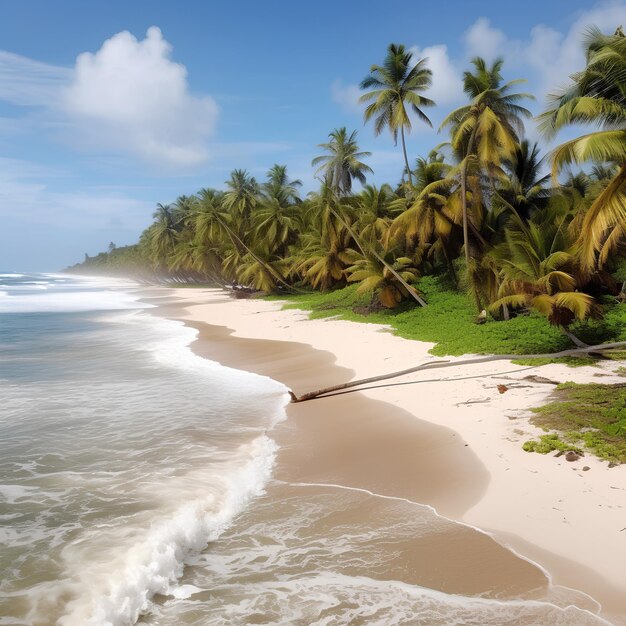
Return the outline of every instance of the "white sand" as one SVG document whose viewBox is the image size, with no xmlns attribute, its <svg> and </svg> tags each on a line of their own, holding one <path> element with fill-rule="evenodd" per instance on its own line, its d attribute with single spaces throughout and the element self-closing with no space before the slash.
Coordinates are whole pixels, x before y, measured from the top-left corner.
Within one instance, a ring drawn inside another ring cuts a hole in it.
<svg viewBox="0 0 626 626">
<path fill-rule="evenodd" d="M 454 429 L 480 458 L 492 478 L 481 500 L 463 515 L 462 521 L 493 533 L 497 539 L 545 567 L 557 584 L 580 588 L 598 598 L 602 590 L 612 586 L 619 600 L 612 607 L 604 606 L 613 614 L 624 611 L 626 602 L 626 465 L 609 469 L 607 464 L 588 455 L 573 464 L 555 456 L 526 453 L 522 449 L 522 442 L 543 432 L 528 422 L 530 408 L 544 403 L 553 389 L 552 385 L 530 383 L 520 379 L 533 373 L 558 381 L 611 383 L 625 380 L 614 374 L 615 363 L 603 363 L 599 366 L 572 368 L 562 365 L 551 365 L 528 369 L 502 361 L 416 374 L 393 382 L 439 378 L 451 379 L 482 374 L 503 373 L 512 379 L 482 378 L 389 387 L 364 391 L 365 395 L 400 407 L 427 421 Z M 352 369 L 356 379 L 410 367 L 435 358 L 427 353 L 432 344 L 397 338 L 381 326 L 330 319 L 308 321 L 306 313 L 292 310 L 281 312 L 281 303 L 252 300 L 225 300 L 222 292 L 181 289 L 174 291 L 176 297 L 191 302 L 204 301 L 208 304 L 189 306 L 189 319 L 229 327 L 239 337 L 300 342 L 335 354 L 337 365 Z M 507 393 L 499 394 L 498 383 L 509 385 Z M 313 389 L 297 389 L 296 394 Z"/>
</svg>

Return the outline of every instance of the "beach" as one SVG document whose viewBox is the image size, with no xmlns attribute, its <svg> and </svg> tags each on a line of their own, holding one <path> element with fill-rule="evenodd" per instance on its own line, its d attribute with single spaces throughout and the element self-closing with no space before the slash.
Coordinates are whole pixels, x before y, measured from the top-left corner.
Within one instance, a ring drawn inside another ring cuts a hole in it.
<svg viewBox="0 0 626 626">
<path fill-rule="evenodd" d="M 626 466 L 612 467 L 588 455 L 572 463 L 550 455 L 532 454 L 522 451 L 522 442 L 542 432 L 528 423 L 530 408 L 544 404 L 554 386 L 523 379 L 533 373 L 561 382 L 619 382 L 609 365 L 573 368 L 556 364 L 531 369 L 504 361 L 444 370 L 436 374 L 425 372 L 370 389 L 287 406 L 287 419 L 272 430 L 279 449 L 269 497 L 345 492 L 354 500 L 334 522 L 349 526 L 372 525 L 384 529 L 385 521 L 411 516 L 414 507 L 433 507 L 443 530 L 416 543 L 405 537 L 393 548 L 394 557 L 371 578 L 402 581 L 449 594 L 503 600 L 513 598 L 576 606 L 594 613 L 602 606 L 602 616 L 613 624 L 626 624 L 626 530 Z M 410 367 L 435 358 L 428 354 L 431 344 L 397 338 L 381 326 L 330 319 L 309 321 L 305 312 L 281 309 L 281 303 L 254 299 L 234 301 L 221 291 L 198 289 L 146 289 L 144 299 L 159 306 L 159 315 L 182 320 L 200 333 L 191 348 L 198 354 L 222 364 L 268 376 L 300 394 L 329 385 Z M 316 520 L 320 534 L 330 533 L 328 518 Z M 585 614 L 559 623 L 587 623 Z M 501 394 L 496 385 L 505 383 L 508 390 Z"/>
</svg>

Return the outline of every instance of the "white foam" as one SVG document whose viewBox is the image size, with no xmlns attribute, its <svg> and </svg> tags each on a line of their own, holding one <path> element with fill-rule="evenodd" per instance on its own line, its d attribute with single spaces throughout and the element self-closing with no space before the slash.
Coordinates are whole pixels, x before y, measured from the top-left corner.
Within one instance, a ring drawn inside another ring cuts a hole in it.
<svg viewBox="0 0 626 626">
<path fill-rule="evenodd" d="M 537 626 L 542 623 L 557 626 L 612 626 L 606 620 L 586 610 L 572 605 L 560 607 L 549 602 L 533 600 L 499 600 L 450 594 L 396 580 L 378 580 L 362 576 L 351 576 L 329 571 L 323 571 L 297 578 L 231 585 L 229 596 L 232 600 L 218 615 L 206 614 L 203 625 L 224 624 L 223 615 L 227 611 L 228 623 L 239 624 L 247 623 L 251 615 L 262 617 L 263 623 L 270 623 L 276 626 L 289 626 L 296 623 L 314 626 L 335 626 L 361 622 L 370 626 L 402 626 L 408 624 L 421 624 L 431 626 L 499 626 L 503 624 L 514 624 L 518 626 Z"/>
<path fill-rule="evenodd" d="M 31 496 L 31 493 L 37 491 L 37 487 L 32 487 L 9 484 L 0 485 L 0 498 L 4 499 L 7 504 L 14 504 L 19 499 Z"/>
<path fill-rule="evenodd" d="M 199 331 L 186 325 L 182 322 L 158 317 L 138 311 L 132 311 L 127 314 L 116 313 L 102 318 L 110 324 L 136 324 L 142 326 L 151 325 L 158 339 L 152 343 L 144 341 L 136 348 L 150 352 L 157 364 L 208 376 L 214 381 L 221 378 L 236 379 L 239 387 L 247 393 L 267 395 L 273 392 L 281 397 L 279 401 L 281 406 L 288 402 L 286 386 L 272 378 L 243 370 L 232 368 L 198 355 L 188 347 L 198 338 Z M 284 418 L 284 411 L 281 411 L 277 402 L 277 409 L 273 414 L 275 421 L 271 425 Z"/>
<path fill-rule="evenodd" d="M 133 291 L 137 284 L 130 280 L 101 277 L 82 276 L 78 277 L 62 274 L 0 274 L 0 278 L 26 278 L 14 283 L 0 284 L 0 313 L 67 312 L 102 310 L 115 310 L 145 308 L 152 305 L 142 305 L 137 302 L 139 298 Z"/>
<path fill-rule="evenodd" d="M 205 548 L 209 542 L 214 541 L 228 528 L 235 516 L 245 508 L 251 499 L 261 494 L 270 476 L 276 453 L 275 442 L 266 436 L 260 436 L 248 444 L 243 445 L 230 463 L 222 465 L 222 475 L 211 474 L 193 476 L 191 491 L 182 485 L 177 501 L 184 502 L 169 517 L 158 519 L 146 527 L 120 529 L 119 542 L 112 542 L 109 535 L 96 555 L 93 545 L 85 555 L 81 545 L 70 546 L 64 553 L 67 561 L 67 570 L 73 573 L 73 581 L 60 583 L 54 588 L 47 586 L 41 589 L 40 606 L 45 605 L 46 599 L 63 593 L 70 589 L 76 597 L 66 605 L 66 613 L 56 622 L 60 626 L 118 626 L 134 623 L 150 606 L 150 600 L 156 593 L 180 598 L 188 597 L 199 590 L 187 585 L 179 586 L 176 581 L 182 575 L 185 563 Z M 210 491 L 206 486 L 217 481 L 221 483 L 222 489 Z M 136 540 L 130 545 L 126 544 L 129 538 Z M 174 496 L 171 491 L 165 490 L 168 497 Z M 31 617 L 39 615 L 37 607 Z"/>
<path fill-rule="evenodd" d="M 102 290 L 104 291 L 71 291 L 21 294 L 14 295 L 5 291 L 0 292 L 0 313 L 65 312 L 73 312 L 99 310 L 119 310 L 137 308 L 145 308 L 145 305 L 140 304 L 137 297 L 122 291 Z"/>
</svg>

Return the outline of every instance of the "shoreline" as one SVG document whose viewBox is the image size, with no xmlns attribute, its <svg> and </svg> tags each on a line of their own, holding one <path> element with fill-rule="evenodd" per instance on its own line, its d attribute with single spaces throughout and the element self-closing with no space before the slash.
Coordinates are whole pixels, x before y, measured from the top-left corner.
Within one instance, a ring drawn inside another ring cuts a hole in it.
<svg viewBox="0 0 626 626">
<path fill-rule="evenodd" d="M 406 499 L 435 509 L 438 513 L 496 541 L 509 556 L 532 565 L 534 581 L 538 571 L 550 577 L 555 585 L 582 591 L 603 604 L 603 615 L 617 624 L 626 612 L 626 586 L 620 589 L 609 580 L 626 581 L 625 570 L 619 563 L 619 535 L 611 537 L 597 526 L 610 529 L 626 506 L 626 490 L 615 486 L 623 484 L 624 466 L 608 470 L 601 462 L 585 456 L 584 461 L 592 470 L 581 474 L 579 465 L 522 451 L 520 439 L 538 432 L 522 417 L 528 408 L 544 402 L 552 388 L 537 384 L 517 387 L 513 379 L 506 395 L 496 392 L 497 381 L 487 378 L 466 378 L 487 371 L 505 372 L 509 378 L 529 368 L 502 362 L 465 372 L 446 381 L 420 385 L 387 386 L 288 407 L 290 430 L 293 421 L 309 424 L 305 437 L 314 440 L 333 431 L 333 425 L 306 418 L 319 411 L 344 415 L 352 411 L 393 412 L 395 416 L 373 425 L 386 435 L 392 421 L 395 441 L 378 441 L 366 464 L 336 449 L 325 459 L 307 459 L 284 450 L 278 473 L 291 466 L 290 482 L 298 484 L 298 471 L 310 479 L 324 467 L 319 485 L 334 472 L 343 476 L 341 487 L 367 490 L 368 485 L 377 496 Z M 302 311 L 280 311 L 281 303 L 252 300 L 233 300 L 216 291 L 156 288 L 146 298 L 160 306 L 156 314 L 178 319 L 199 330 L 199 338 L 190 346 L 196 353 L 229 366 L 268 375 L 300 393 L 323 386 L 407 367 L 433 357 L 426 353 L 432 344 L 401 339 L 374 325 L 334 320 L 308 320 Z M 580 383 L 599 371 L 595 368 L 579 368 L 575 371 L 560 365 L 541 366 L 544 375 L 562 381 L 564 373 Z M 411 457 L 416 440 L 422 444 L 418 466 L 428 474 L 429 481 L 407 479 Z M 383 477 L 367 468 L 382 462 L 391 449 L 395 468 L 385 470 Z M 592 529 L 601 540 L 591 546 L 594 550 L 571 549 L 585 547 L 585 529 Z M 362 413 L 349 427 L 352 440 L 363 422 Z M 591 514 L 585 507 L 590 503 L 605 508 L 601 516 Z M 267 360 L 268 347 L 281 346 L 282 353 Z M 560 507 L 546 507 L 547 503 L 561 505 L 562 519 L 553 512 Z M 305 375 L 293 365 L 304 358 Z M 343 459 L 342 467 L 332 467 L 338 456 Z M 510 562 L 503 569 L 520 567 Z M 503 413 L 515 413 L 504 421 Z M 364 442 L 353 442 L 359 450 Z M 487 430 L 482 420 L 490 420 Z"/>
</svg>

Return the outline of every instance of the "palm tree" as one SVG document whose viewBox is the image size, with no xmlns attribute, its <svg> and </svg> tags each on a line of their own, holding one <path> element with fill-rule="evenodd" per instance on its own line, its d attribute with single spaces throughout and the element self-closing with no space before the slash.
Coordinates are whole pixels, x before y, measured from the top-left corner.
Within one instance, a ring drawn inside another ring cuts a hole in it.
<svg viewBox="0 0 626 626">
<path fill-rule="evenodd" d="M 391 186 L 387 184 L 383 184 L 380 188 L 374 185 L 366 185 L 356 199 L 356 209 L 358 217 L 358 222 L 357 227 L 364 241 L 372 243 L 383 239 L 389 226 L 390 218 L 390 203 L 395 197 Z"/>
<path fill-rule="evenodd" d="M 346 195 L 351 192 L 353 179 L 357 180 L 364 185 L 366 181 L 366 173 L 373 173 L 373 170 L 361 160 L 368 157 L 372 153 L 360 151 L 356 140 L 357 130 L 348 135 L 346 128 L 342 127 L 329 133 L 330 142 L 319 144 L 319 147 L 330 153 L 316 157 L 312 161 L 312 166 L 319 166 L 315 174 L 322 172 L 326 183 L 337 195 Z"/>
<path fill-rule="evenodd" d="M 423 111 L 423 107 L 435 105 L 433 101 L 420 94 L 431 86 L 432 72 L 427 67 L 427 59 L 421 59 L 413 66 L 411 52 L 406 51 L 404 45 L 390 44 L 382 66 L 372 65 L 369 74 L 360 84 L 361 89 L 372 89 L 361 96 L 360 101 L 370 103 L 366 108 L 364 114 L 365 121 L 375 118 L 375 134 L 379 135 L 385 127 L 389 128 L 397 145 L 398 132 L 400 134 L 409 186 L 412 186 L 411 173 L 406 149 L 405 132 L 410 132 L 412 126 L 407 107 L 421 120 L 432 127 L 432 123 Z"/>
<path fill-rule="evenodd" d="M 294 241 L 298 225 L 297 207 L 290 204 L 283 206 L 278 199 L 274 198 L 259 207 L 254 215 L 252 236 L 258 241 L 263 241 L 271 252 L 280 256 L 284 254 L 288 245 Z"/>
<path fill-rule="evenodd" d="M 413 266 L 413 261 L 406 257 L 391 258 L 387 261 L 393 265 L 394 273 L 390 272 L 387 266 L 378 257 L 371 255 L 363 256 L 353 253 L 355 259 L 352 266 L 347 269 L 349 282 L 360 282 L 356 293 L 371 292 L 385 308 L 395 308 L 403 299 L 408 298 L 410 294 L 404 285 L 415 281 L 418 272 Z M 403 283 L 398 280 L 397 275 L 402 277 Z"/>
<path fill-rule="evenodd" d="M 260 189 L 256 179 L 249 174 L 246 170 L 240 169 L 236 169 L 231 172 L 230 179 L 225 182 L 228 189 L 224 194 L 222 203 L 225 209 L 230 212 L 232 216 L 240 220 L 244 228 L 247 226 L 251 213 L 256 206 L 258 199 Z"/>
<path fill-rule="evenodd" d="M 265 201 L 270 201 L 275 200 L 282 207 L 292 204 L 300 203 L 299 189 L 303 185 L 299 179 L 292 180 L 288 178 L 286 165 L 275 164 L 269 171 L 267 175 L 268 181 L 261 186 L 261 193 Z"/>
<path fill-rule="evenodd" d="M 471 244 L 469 234 L 471 229 L 477 235 L 482 217 L 482 191 L 480 187 L 481 177 L 485 176 L 491 181 L 502 175 L 502 164 L 514 157 L 523 129 L 522 119 L 530 117 L 532 113 L 517 103 L 524 98 L 532 98 L 531 94 L 511 92 L 512 87 L 524 80 L 515 80 L 504 84 L 501 72 L 503 61 L 500 57 L 489 68 L 484 59 L 478 57 L 472 60 L 475 72 L 465 71 L 463 79 L 464 91 L 471 99 L 469 103 L 451 112 L 441 124 L 441 128 L 451 128 L 451 145 L 459 160 L 460 189 L 465 257 L 468 275 L 471 279 L 473 273 Z M 472 216 L 468 215 L 467 197 L 468 187 L 468 172 L 471 168 L 473 175 L 470 185 L 472 196 Z M 482 308 L 479 296 L 475 293 L 478 309 Z"/>
<path fill-rule="evenodd" d="M 166 262 L 168 256 L 175 247 L 178 231 L 174 211 L 171 205 L 165 205 L 158 203 L 156 210 L 153 215 L 155 221 L 148 231 L 148 240 L 151 256 L 154 262 L 158 264 L 162 262 Z"/>
<path fill-rule="evenodd" d="M 443 155 L 433 150 L 427 159 L 418 158 L 415 174 L 417 196 L 393 221 L 389 230 L 389 237 L 396 239 L 403 236 L 406 249 L 410 254 L 418 245 L 423 251 L 430 247 L 430 254 L 441 254 L 454 283 L 458 283 L 452 260 L 458 251 L 458 243 L 452 244 L 454 232 L 458 228 L 459 218 L 459 206 L 452 192 L 456 182 L 448 176 L 452 166 L 445 163 Z"/>
<path fill-rule="evenodd" d="M 523 140 L 517 147 L 515 152 L 504 165 L 505 175 L 498 182 L 494 201 L 514 211 L 524 219 L 528 220 L 534 212 L 545 208 L 553 192 L 548 186 L 550 178 L 550 174 L 543 174 L 543 165 L 544 159 L 539 157 L 539 148 L 536 142 L 531 145 L 527 140 Z"/>
<path fill-rule="evenodd" d="M 330 230 L 306 232 L 301 237 L 301 249 L 288 260 L 291 266 L 290 276 L 300 276 L 314 288 L 325 291 L 339 285 L 345 284 L 346 270 L 351 261 L 350 248 L 352 237 L 345 227 Z"/>
<path fill-rule="evenodd" d="M 596 315 L 598 308 L 591 296 L 578 290 L 577 267 L 576 260 L 571 250 L 572 242 L 568 227 L 571 213 L 556 203 L 542 214 L 538 213 L 527 223 L 516 214 L 512 214 L 506 230 L 505 241 L 493 249 L 489 254 L 500 268 L 501 281 L 498 299 L 491 304 L 490 310 L 496 311 L 502 307 L 520 307 L 533 308 L 547 317 L 550 323 L 559 327 L 578 346 L 585 345 L 566 329 L 574 320 Z"/>
<path fill-rule="evenodd" d="M 624 87 L 626 72 L 626 38 L 619 28 L 614 35 L 606 35 L 594 27 L 588 30 L 585 42 L 587 64 L 584 70 L 571 76 L 572 83 L 568 88 L 550 96 L 551 106 L 539 117 L 541 129 L 546 137 L 551 138 L 563 127 L 573 124 L 584 124 L 593 125 L 602 129 L 566 142 L 555 149 L 552 155 L 552 171 L 555 178 L 562 167 L 567 164 L 591 161 L 616 166 L 616 172 L 585 213 L 578 241 L 582 266 L 589 273 L 597 265 L 602 268 L 612 251 L 616 250 L 626 236 L 626 91 Z"/>
</svg>

